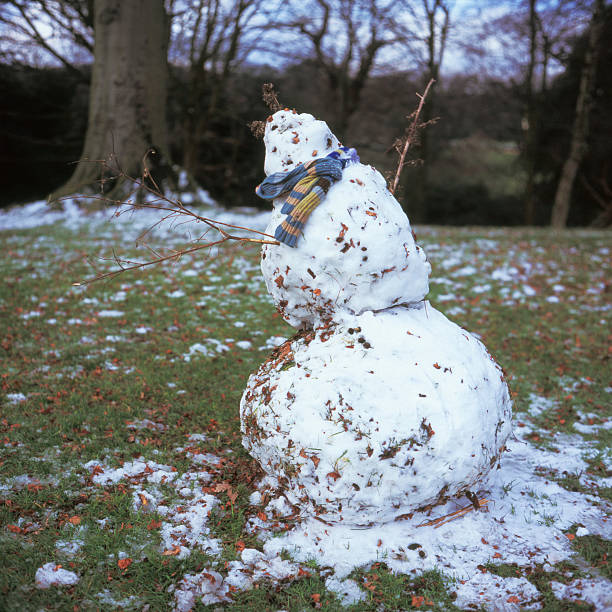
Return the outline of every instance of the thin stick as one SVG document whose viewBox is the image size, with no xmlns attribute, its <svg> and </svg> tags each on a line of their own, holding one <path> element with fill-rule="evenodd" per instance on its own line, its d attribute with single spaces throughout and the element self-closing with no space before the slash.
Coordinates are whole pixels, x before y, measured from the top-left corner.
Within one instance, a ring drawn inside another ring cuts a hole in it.
<svg viewBox="0 0 612 612">
<path fill-rule="evenodd" d="M 154 181 L 145 165 L 142 178 L 138 179 L 129 176 L 119 168 L 119 176 L 136 185 L 126 198 L 129 198 L 141 188 L 145 190 L 156 198 L 153 202 L 143 203 L 134 203 L 130 201 L 111 199 L 98 195 L 84 195 L 80 197 L 111 203 L 117 207 L 124 204 L 128 207 L 124 210 L 116 210 L 113 216 L 118 216 L 144 208 L 163 211 L 168 213 L 143 232 L 137 239 L 137 243 L 142 245 L 156 257 L 146 262 L 136 262 L 121 258 L 113 251 L 113 258 L 99 258 L 103 261 L 113 261 L 119 269 L 101 273 L 90 279 L 79 282 L 74 282 L 72 286 L 83 286 L 100 280 L 112 278 L 129 271 L 147 267 L 172 260 L 177 260 L 184 255 L 188 255 L 204 249 L 209 249 L 227 242 L 250 243 L 276 245 L 280 244 L 273 236 L 261 231 L 246 227 L 214 220 L 200 215 L 187 208 L 178 200 L 172 200 L 165 195 Z M 160 224 L 180 215 L 203 223 L 209 228 L 200 235 L 199 242 L 211 228 L 221 234 L 219 239 L 173 251 L 168 255 L 162 255 L 145 242 L 144 238 Z M 258 237 L 248 237 L 231 234 L 228 230 L 232 229 L 248 232 Z M 148 186 L 144 180 L 148 178 L 155 187 Z M 60 200 L 71 199 L 66 197 Z"/>
<path fill-rule="evenodd" d="M 470 504 L 453 512 L 438 518 L 417 525 L 417 527 L 432 526 L 436 529 L 445 524 L 463 516 L 470 512 L 475 510 L 474 504 Z M 488 499 L 485 498 L 478 500 L 479 509 L 485 507 L 488 503 Z"/>
<path fill-rule="evenodd" d="M 424 106 L 425 101 L 430 89 L 435 82 L 434 78 L 429 80 L 423 95 L 417 94 L 420 100 L 417 110 L 413 114 L 412 121 L 408 128 L 405 142 L 402 150 L 400 154 L 400 158 L 394 180 L 391 188 L 390 189 L 391 194 L 394 194 L 399 183 L 401 173 L 405 164 L 405 158 L 410 146 L 414 140 L 420 126 L 419 123 L 419 117 Z"/>
<path fill-rule="evenodd" d="M 140 269 L 174 259 L 178 259 L 184 255 L 189 255 L 199 250 L 208 249 L 221 244 L 229 240 L 235 240 L 241 242 L 249 242 L 253 243 L 278 245 L 278 241 L 267 241 L 256 239 L 233 236 L 228 236 L 215 241 L 200 245 L 191 248 L 178 250 L 169 255 L 160 257 L 144 262 L 132 262 L 115 257 L 102 260 L 107 261 L 113 260 L 120 268 L 120 269 L 100 274 L 91 279 L 80 282 L 73 282 L 72 286 L 84 286 L 106 278 L 113 278 L 125 272 L 133 270 Z"/>
</svg>

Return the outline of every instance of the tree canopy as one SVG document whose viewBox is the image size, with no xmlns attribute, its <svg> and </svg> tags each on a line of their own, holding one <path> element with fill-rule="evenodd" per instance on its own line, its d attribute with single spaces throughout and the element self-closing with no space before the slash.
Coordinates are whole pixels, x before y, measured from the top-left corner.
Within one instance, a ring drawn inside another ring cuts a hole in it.
<svg viewBox="0 0 612 612">
<path fill-rule="evenodd" d="M 610 29 L 611 11 L 602 0 L 519 0 L 515 2 L 457 3 L 450 0 L 297 0 L 265 2 L 254 0 L 159 0 L 164 28 L 155 34 L 165 67 L 151 77 L 138 67 L 118 78 L 121 70 L 112 67 L 105 75 L 96 71 L 109 33 L 100 11 L 114 0 L 10 0 L 0 5 L 0 134 L 6 178 L 0 206 L 47 195 L 67 180 L 79 158 L 105 159 L 122 140 L 135 142 L 132 153 L 122 155 L 131 171 L 151 146 L 163 150 L 163 158 L 180 166 L 224 205 L 262 205 L 252 194 L 253 186 L 261 179 L 262 151 L 246 125 L 268 113 L 259 96 L 262 82 L 275 82 L 283 104 L 325 119 L 343 141 L 359 148 L 362 159 L 389 173 L 396 163 L 392 143 L 402 134 L 427 80 L 437 80 L 423 116 L 432 123 L 423 134 L 397 196 L 415 221 L 442 223 L 548 224 L 563 168 L 571 153 L 581 78 L 587 55 L 589 29 L 597 6 L 604 31 Z M 610 105 L 610 53 L 605 44 L 607 33 L 597 43 L 588 112 L 589 124 L 570 193 L 568 224 L 610 224 L 610 129 L 605 109 Z M 118 80 L 136 85 L 139 78 L 145 89 L 156 88 L 162 111 L 146 130 L 133 107 L 143 108 L 142 96 L 119 95 L 126 105 L 106 112 L 114 122 L 96 120 L 92 100 L 102 100 Z M 135 44 L 139 32 L 152 32 L 155 20 L 141 18 L 122 35 Z M 98 148 L 86 144 L 88 117 L 101 129 Z M 125 55 L 116 65 L 127 66 Z"/>
</svg>

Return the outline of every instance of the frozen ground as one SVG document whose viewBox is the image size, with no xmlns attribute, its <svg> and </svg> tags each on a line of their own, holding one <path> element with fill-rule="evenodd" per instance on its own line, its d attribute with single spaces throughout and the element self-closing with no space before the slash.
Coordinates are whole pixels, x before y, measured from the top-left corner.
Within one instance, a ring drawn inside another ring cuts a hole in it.
<svg viewBox="0 0 612 612">
<path fill-rule="evenodd" d="M 488 500 L 485 511 L 471 512 L 439 527 L 423 524 L 466 505 L 466 499 L 363 531 L 301 518 L 274 490 L 274 483 L 266 480 L 251 494 L 246 531 L 257 539 L 229 563 L 222 559 L 222 542 L 211 532 L 210 510 L 231 507 L 232 485 L 219 480 L 219 468 L 231 454 L 209 452 L 206 433 L 197 432 L 174 452 L 181 453 L 181 467 L 136 456 L 120 461 L 113 455 L 111 438 L 107 455 L 75 466 L 57 464 L 53 448 L 35 458 L 48 466 L 46 480 L 25 473 L 0 479 L 0 495 L 8 501 L 19 492 L 55 485 L 68 472 L 81 475 L 83 491 L 124 485 L 135 513 L 155 513 L 158 553 L 167 557 L 187 558 L 194 553 L 207 555 L 208 566 L 176 577 L 170 588 L 176 610 L 190 610 L 197 602 L 227 605 L 234 594 L 263 583 L 284 586 L 312 571 L 313 561 L 326 570 L 326 586 L 347 605 L 366 600 L 369 594 L 352 571 L 381 562 L 402 575 L 438 567 L 450 580 L 448 590 L 456 594 L 455 605 L 461 609 L 512 610 L 542 608 L 541 594 L 527 578 L 492 574 L 490 564 L 537 568 L 546 575 L 556 599 L 591 604 L 598 612 L 612 609 L 612 584 L 599 573 L 586 565 L 582 577 L 563 583 L 563 561 L 584 564 L 575 554 L 574 541 L 592 534 L 610 540 L 609 503 L 596 493 L 611 485 L 609 458 L 603 457 L 606 470 L 593 474 L 588 465 L 596 451 L 592 436 L 611 427 L 609 419 L 580 409 L 570 431 L 552 431 L 545 445 L 536 445 L 539 418 L 559 407 L 548 395 L 535 389 L 523 398 L 516 416 L 515 431 L 498 472 L 479 496 Z M 438 309 L 459 318 L 468 311 L 485 315 L 493 293 L 498 304 L 537 311 L 564 301 L 578 318 L 581 312 L 599 312 L 602 326 L 609 323 L 609 305 L 602 297 L 609 283 L 605 266 L 611 252 L 602 246 L 593 256 L 601 258 L 601 271 L 581 298 L 570 290 L 581 274 L 558 263 L 545 268 L 518 245 L 498 254 L 499 231 L 483 230 L 475 251 L 466 239 L 462 248 L 445 244 L 443 232 L 425 228 L 419 237 L 434 264 Z M 57 223 L 68 230 L 117 240 L 117 236 L 133 236 L 154 224 L 156 212 L 137 217 L 127 214 L 114 219 L 102 212 L 86 218 L 70 203 L 64 212 L 49 211 L 42 202 L 0 213 L 0 231 L 33 228 Z M 56 545 L 56 555 L 36 569 L 32 585 L 41 589 L 76 586 L 83 576 L 69 561 L 77 563 L 86 530 L 70 524 Z M 184 353 L 171 357 L 178 363 L 210 358 L 223 352 L 275 347 L 284 339 L 264 334 L 254 337 L 252 347 L 230 338 L 210 338 L 190 345 Z M 102 340 L 91 335 L 89 321 L 84 316 L 66 325 L 81 332 L 80 342 L 108 352 L 108 370 L 124 367 L 112 360 L 123 340 L 120 333 L 106 334 Z M 25 325 L 38 319 L 53 327 L 61 317 L 61 303 L 52 310 L 41 295 L 14 317 Z M 266 213 L 211 211 L 207 214 L 228 223 L 263 229 L 269 220 Z M 123 318 L 125 296 L 118 290 L 108 303 L 92 303 L 99 317 Z M 125 424 L 125 434 L 143 438 L 149 431 L 164 432 L 164 421 L 137 419 Z M 97 604 L 140 609 L 138 598 L 122 599 L 110 589 L 91 595 Z M 141 544 L 125 538 L 125 552 L 115 560 L 120 568 L 145 562 Z M 4 529 L 12 538 L 35 534 L 43 525 L 25 515 Z M 31 393 L 2 392 L 6 406 L 29 405 Z M 175 224 L 174 230 L 160 229 L 158 235 L 167 241 L 184 241 L 187 228 Z M 571 491 L 557 483 L 561 473 L 575 474 L 580 490 Z M 567 396 L 592 383 L 586 379 L 567 380 Z M 253 266 L 244 264 L 235 282 L 252 282 Z M 154 331 L 147 325 L 136 325 L 133 332 L 144 341 Z M 200 273 L 197 266 L 185 262 L 176 272 L 187 276 Z M 231 315 L 238 333 L 242 329 L 248 313 L 236 312 Z M 180 288 L 163 288 L 170 302 L 183 299 Z M 11 440 L 11 429 L 5 429 L 5 451 L 20 449 Z M 475 297 L 470 303 L 460 299 L 468 286 Z M 78 365 L 63 375 L 78 378 Z M 168 490 L 174 491 L 176 500 L 168 504 Z M 61 357 L 61 347 L 45 348 Z M 204 286 L 200 300 L 205 304 L 207 292 Z M 576 350 L 578 339 L 564 350 Z M 133 375 L 127 368 L 120 370 L 125 377 Z M 179 382 L 171 391 L 181 393 Z"/>
</svg>

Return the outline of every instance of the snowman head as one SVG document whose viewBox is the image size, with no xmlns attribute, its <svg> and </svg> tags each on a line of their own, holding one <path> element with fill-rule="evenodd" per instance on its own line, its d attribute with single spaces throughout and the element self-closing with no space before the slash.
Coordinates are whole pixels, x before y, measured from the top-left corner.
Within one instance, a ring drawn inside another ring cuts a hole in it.
<svg viewBox="0 0 612 612">
<path fill-rule="evenodd" d="M 266 176 L 276 172 L 291 171 L 297 164 L 306 162 L 315 158 L 324 157 L 338 149 L 340 144 L 325 122 L 315 119 L 312 115 L 304 113 L 300 114 L 292 110 L 281 110 L 270 116 L 266 123 L 264 139 L 266 154 L 264 169 Z"/>
</svg>

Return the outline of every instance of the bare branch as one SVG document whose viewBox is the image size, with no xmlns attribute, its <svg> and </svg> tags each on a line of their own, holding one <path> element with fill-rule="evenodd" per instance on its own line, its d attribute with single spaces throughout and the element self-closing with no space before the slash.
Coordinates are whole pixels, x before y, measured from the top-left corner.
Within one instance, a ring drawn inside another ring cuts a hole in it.
<svg viewBox="0 0 612 612">
<path fill-rule="evenodd" d="M 37 2 L 38 12 L 31 14 L 29 3 L 12 0 L 8 4 L 16 10 L 17 14 L 12 18 L 2 17 L 2 21 L 12 28 L 22 33 L 34 44 L 52 56 L 81 80 L 88 81 L 88 77 L 65 56 L 56 49 L 49 41 L 49 37 L 44 35 L 39 27 L 43 21 L 39 16 L 44 15 L 48 20 L 47 24 L 69 33 L 75 43 L 91 52 L 92 46 L 91 42 L 70 23 L 70 16 L 66 14 L 65 7 L 52 7 L 43 0 Z"/>
<path fill-rule="evenodd" d="M 127 197 L 120 201 L 106 198 L 102 195 L 81 195 L 80 198 L 101 201 L 116 207 L 127 205 L 124 210 L 116 210 L 113 216 L 120 216 L 127 213 L 133 213 L 138 209 L 147 209 L 163 211 L 168 213 L 147 229 L 138 237 L 137 244 L 145 247 L 155 257 L 145 261 L 134 261 L 120 257 L 114 250 L 111 258 L 98 258 L 102 261 L 113 261 L 118 269 L 99 273 L 92 278 L 72 284 L 76 286 L 82 286 L 105 279 L 110 279 L 126 272 L 145 268 L 170 261 L 176 261 L 182 256 L 219 246 L 225 243 L 279 245 L 280 243 L 272 236 L 264 232 L 250 228 L 220 221 L 200 215 L 188 208 L 179 200 L 174 200 L 166 196 L 153 180 L 144 162 L 149 152 L 148 151 L 143 160 L 144 170 L 141 178 L 134 178 L 124 173 L 117 162 L 118 176 L 134 185 Z M 145 242 L 145 238 L 160 224 L 183 217 L 185 222 L 189 220 L 203 223 L 209 228 L 189 245 L 177 250 L 172 249 L 168 255 L 159 252 Z M 150 202 L 133 203 L 129 198 L 142 190 L 154 198 Z M 218 233 L 218 238 L 199 244 L 195 244 L 204 238 L 211 229 Z M 246 236 L 230 232 L 236 230 L 250 234 Z M 107 169 L 107 160 L 101 163 Z"/>
<path fill-rule="evenodd" d="M 400 157 L 393 183 L 390 189 L 391 194 L 395 194 L 405 162 L 406 155 L 410 147 L 414 142 L 418 135 L 419 130 L 423 128 L 426 124 L 419 123 L 419 118 L 425 103 L 426 98 L 431 88 L 435 82 L 433 78 L 429 80 L 423 95 L 417 94 L 420 99 L 419 104 L 415 112 L 410 116 L 412 120 L 407 130 L 404 143 L 400 153 Z"/>
</svg>

